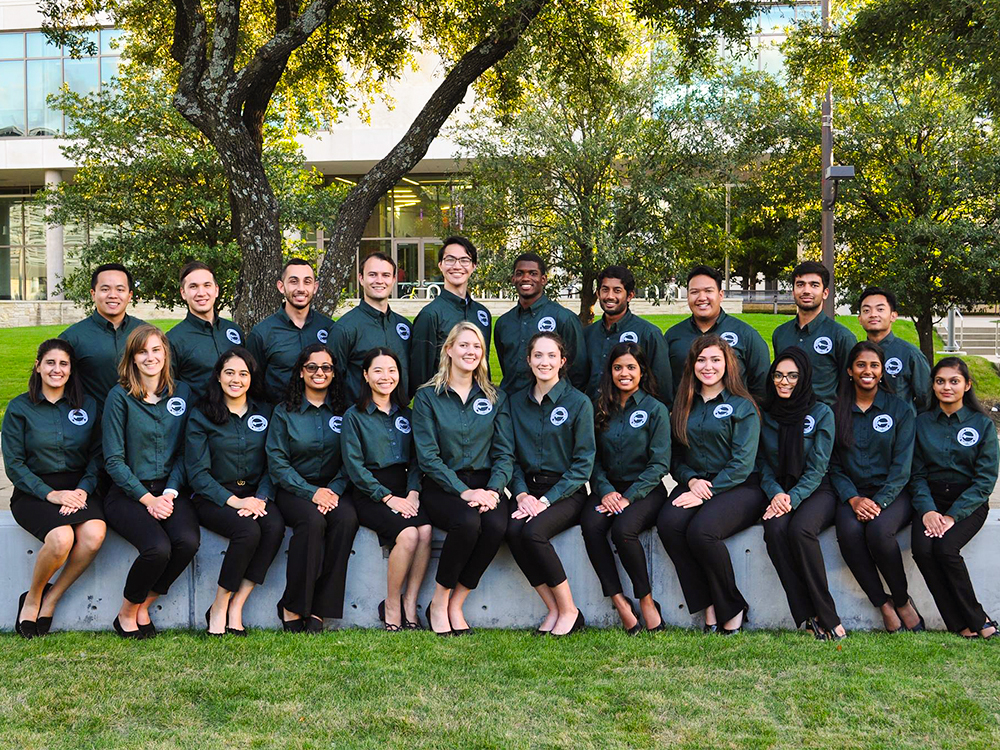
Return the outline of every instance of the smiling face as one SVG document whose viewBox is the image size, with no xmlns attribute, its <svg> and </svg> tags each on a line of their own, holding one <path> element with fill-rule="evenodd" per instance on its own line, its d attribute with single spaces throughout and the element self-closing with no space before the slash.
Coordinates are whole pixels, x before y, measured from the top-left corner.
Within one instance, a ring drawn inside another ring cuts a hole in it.
<svg viewBox="0 0 1000 750">
<path fill-rule="evenodd" d="M 132 292 L 129 288 L 128 278 L 124 272 L 111 270 L 100 272 L 97 278 L 95 287 L 91 291 L 92 299 L 98 312 L 107 319 L 114 320 L 122 318 L 132 298 Z"/>
<path fill-rule="evenodd" d="M 870 295 L 862 302 L 858 319 L 864 330 L 870 335 L 887 333 L 897 318 L 897 313 L 893 311 L 884 295 Z"/>
<path fill-rule="evenodd" d="M 688 285 L 688 306 L 697 321 L 711 322 L 720 316 L 721 305 L 724 295 L 713 277 L 705 275 L 697 275 L 692 278 Z"/>
<path fill-rule="evenodd" d="M 43 384 L 49 388 L 60 389 L 64 387 L 71 373 L 71 364 L 69 354 L 57 348 L 52 348 L 43 354 L 41 359 L 35 362 L 35 371 L 39 373 Z"/>
<path fill-rule="evenodd" d="M 286 302 L 294 308 L 300 310 L 308 308 L 317 288 L 317 283 L 313 269 L 309 265 L 295 264 L 289 266 L 284 272 L 283 276 L 277 283 L 278 290 L 284 295 Z"/>
<path fill-rule="evenodd" d="M 333 364 L 331 356 L 326 352 L 313 352 L 300 371 L 300 376 L 304 381 L 307 390 L 324 391 L 331 385 L 333 378 Z"/>
<path fill-rule="evenodd" d="M 240 357 L 232 355 L 224 364 L 219 376 L 219 382 L 224 396 L 231 399 L 238 399 L 246 395 L 251 383 L 251 374 L 245 361 Z"/>
<path fill-rule="evenodd" d="M 134 356 L 134 361 L 141 376 L 152 378 L 159 376 L 163 369 L 165 361 L 165 346 L 161 337 L 154 334 L 148 336 L 142 348 L 138 350 Z"/>
<path fill-rule="evenodd" d="M 395 360 L 387 355 L 379 355 L 373 359 L 368 369 L 364 373 L 364 377 L 374 393 L 388 398 L 398 385 L 400 377 L 399 370 Z"/>
<path fill-rule="evenodd" d="M 523 260 L 516 264 L 513 272 L 512 279 L 515 289 L 521 299 L 533 300 L 541 295 L 547 280 L 547 275 L 542 272 L 537 261 Z"/>
<path fill-rule="evenodd" d="M 359 282 L 363 290 L 366 300 L 377 302 L 384 301 L 390 297 L 395 279 L 395 273 L 391 263 L 377 258 L 373 258 L 365 261 L 359 274 Z"/>
<path fill-rule="evenodd" d="M 862 351 L 848 368 L 848 372 L 856 387 L 862 391 L 870 391 L 876 388 L 882 376 L 883 368 L 882 363 L 877 355 L 870 351 Z"/>
<path fill-rule="evenodd" d="M 716 346 L 708 346 L 698 354 L 694 364 L 694 375 L 702 385 L 711 387 L 720 383 L 725 375 L 725 358 L 721 348 Z"/>
<path fill-rule="evenodd" d="M 219 296 L 219 288 L 212 273 L 203 269 L 198 269 L 187 274 L 183 280 L 180 292 L 183 299 L 192 313 L 203 315 L 212 311 Z"/>
<path fill-rule="evenodd" d="M 965 393 L 971 388 L 971 382 L 966 379 L 958 368 L 948 367 L 941 367 L 935 375 L 932 385 L 935 397 L 941 404 L 955 404 L 963 402 Z"/>
<path fill-rule="evenodd" d="M 438 266 L 444 278 L 453 286 L 460 287 L 466 284 L 476 266 L 468 252 L 461 244 L 451 244 L 444 247 L 441 261 Z"/>
<path fill-rule="evenodd" d="M 558 344 L 552 339 L 547 337 L 543 337 L 536 340 L 528 356 L 529 366 L 537 382 L 547 382 L 558 381 L 560 371 L 567 361 L 560 351 Z"/>
<path fill-rule="evenodd" d="M 799 375 L 799 370 L 795 362 L 789 359 L 785 359 L 777 363 L 773 376 L 773 381 L 778 397 L 786 399 L 791 397 L 798 383 Z"/>
<path fill-rule="evenodd" d="M 805 274 L 795 278 L 793 285 L 793 298 L 798 309 L 807 312 L 815 310 L 821 306 L 829 294 L 829 288 L 824 288 L 822 277 L 818 274 Z"/>
<path fill-rule="evenodd" d="M 613 361 L 611 368 L 612 381 L 622 394 L 627 397 L 638 390 L 642 375 L 640 366 L 634 356 L 630 354 L 624 354 Z"/>
<path fill-rule="evenodd" d="M 472 331 L 464 330 L 458 336 L 452 346 L 445 349 L 447 355 L 451 360 L 452 366 L 463 372 L 472 373 L 477 369 L 483 357 L 483 346 L 479 338 Z"/>
<path fill-rule="evenodd" d="M 605 314 L 613 316 L 621 315 L 627 310 L 629 302 L 633 298 L 634 293 L 627 292 L 623 283 L 620 279 L 608 277 L 602 280 L 598 289 L 598 301 Z"/>
</svg>

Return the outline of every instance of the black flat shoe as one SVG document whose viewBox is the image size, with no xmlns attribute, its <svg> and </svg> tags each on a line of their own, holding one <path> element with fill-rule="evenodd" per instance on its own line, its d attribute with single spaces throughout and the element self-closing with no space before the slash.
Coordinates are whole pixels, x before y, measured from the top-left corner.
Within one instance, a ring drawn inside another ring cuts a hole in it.
<svg viewBox="0 0 1000 750">
<path fill-rule="evenodd" d="M 982 629 L 984 630 L 990 627 L 994 628 L 994 632 L 987 636 L 978 636 L 980 640 L 989 640 L 997 638 L 1000 638 L 1000 627 L 996 621 L 992 620 L 987 620 Z"/>
<path fill-rule="evenodd" d="M 36 621 L 20 620 L 20 614 L 24 604 L 28 591 L 26 591 L 20 595 L 15 616 L 15 632 L 25 638 L 31 639 L 37 635 L 37 625 Z"/>
<path fill-rule="evenodd" d="M 450 637 L 455 634 L 453 630 L 441 631 L 441 632 L 433 630 L 431 614 L 431 602 L 429 602 L 425 609 L 425 612 L 428 623 L 428 628 L 437 635 L 443 637 Z"/>
<path fill-rule="evenodd" d="M 549 635 L 551 631 L 539 629 L 541 628 L 538 628 L 531 632 L 533 636 L 540 637 Z"/>
<path fill-rule="evenodd" d="M 742 622 L 737 628 L 731 630 L 729 629 L 721 628 L 719 631 L 720 634 L 724 636 L 733 636 L 742 633 L 744 626 Z"/>
<path fill-rule="evenodd" d="M 306 625 L 302 618 L 294 620 L 284 620 L 283 615 L 284 606 L 283 605 L 283 600 L 279 600 L 276 606 L 278 619 L 281 622 L 283 631 L 293 633 L 300 633 L 306 631 Z"/>
<path fill-rule="evenodd" d="M 159 634 L 155 626 L 152 622 L 145 624 L 137 624 L 139 633 L 141 634 L 142 639 L 150 639 L 154 638 Z"/>
<path fill-rule="evenodd" d="M 424 629 L 419 620 L 419 616 L 416 616 L 415 621 L 410 621 L 407 616 L 403 602 L 403 598 L 401 596 L 400 601 L 401 613 L 403 628 L 407 630 L 422 630 Z"/>
<path fill-rule="evenodd" d="M 318 634 L 324 632 L 324 620 L 314 616 L 310 616 L 305 626 L 305 632 L 313 634 Z"/>
<path fill-rule="evenodd" d="M 654 599 L 654 605 L 660 618 L 660 622 L 659 625 L 653 628 L 646 628 L 648 632 L 661 632 L 666 630 L 666 624 L 662 614 L 661 605 Z"/>
<path fill-rule="evenodd" d="M 123 628 L 117 615 L 113 622 L 113 628 L 117 635 L 124 639 L 142 640 L 142 636 L 139 629 L 128 631 Z"/>
<path fill-rule="evenodd" d="M 36 627 L 38 635 L 45 635 L 49 633 L 53 617 L 43 617 L 39 616 L 36 620 Z M 41 601 L 44 602 L 44 597 L 52 587 L 52 583 L 47 583 L 44 588 Z"/>
<path fill-rule="evenodd" d="M 559 638 L 568 636 L 580 631 L 585 628 L 586 624 L 584 615 L 582 611 L 578 609 L 578 615 L 570 631 L 562 635 L 551 633 L 549 634 L 553 637 Z"/>
<path fill-rule="evenodd" d="M 205 615 L 206 623 L 206 635 L 212 637 L 223 637 L 226 633 L 214 633 L 210 631 L 210 623 L 211 605 L 206 611 Z"/>
<path fill-rule="evenodd" d="M 245 628 L 241 629 L 232 628 L 227 625 L 225 633 L 229 635 L 241 637 L 245 637 L 249 634 Z"/>
<path fill-rule="evenodd" d="M 710 624 L 706 623 L 703 626 L 703 633 L 708 634 L 715 634 L 721 632 L 721 630 L 718 623 L 714 623 Z"/>
<path fill-rule="evenodd" d="M 469 628 L 453 629 L 452 632 L 452 636 L 461 636 L 472 635 L 476 631 L 471 627 L 467 627 Z"/>
<path fill-rule="evenodd" d="M 385 623 L 385 600 L 382 600 L 378 605 L 377 610 L 378 618 L 380 622 Z"/>
</svg>

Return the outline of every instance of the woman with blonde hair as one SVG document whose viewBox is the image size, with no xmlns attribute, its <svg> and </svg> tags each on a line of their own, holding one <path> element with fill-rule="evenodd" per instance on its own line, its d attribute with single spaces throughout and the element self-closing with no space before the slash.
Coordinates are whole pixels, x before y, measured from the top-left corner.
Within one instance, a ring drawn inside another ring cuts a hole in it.
<svg viewBox="0 0 1000 750">
<path fill-rule="evenodd" d="M 427 610 L 428 626 L 439 635 L 458 635 L 472 632 L 461 609 L 470 591 L 475 588 L 503 541 L 510 512 L 504 490 L 511 477 L 513 465 L 513 438 L 509 413 L 503 408 L 507 397 L 491 384 L 486 362 L 486 345 L 480 330 L 466 321 L 453 326 L 442 348 L 437 374 L 417 391 L 413 407 L 413 428 L 418 464 L 424 476 L 422 503 L 432 523 L 447 534 L 439 559 L 435 593 Z"/>
<path fill-rule="evenodd" d="M 108 524 L 140 552 L 126 579 L 123 603 L 113 625 L 120 637 L 139 639 L 156 635 L 149 613 L 149 606 L 164 593 L 191 561 L 201 543 L 198 516 L 188 496 L 182 492 L 184 484 L 183 459 L 185 429 L 191 397 L 190 387 L 172 379 L 169 342 L 161 330 L 149 324 L 140 326 L 129 335 L 119 367 L 119 383 L 109 392 L 102 421 L 105 468 L 113 483 L 105 499 L 105 514 Z"/>
</svg>

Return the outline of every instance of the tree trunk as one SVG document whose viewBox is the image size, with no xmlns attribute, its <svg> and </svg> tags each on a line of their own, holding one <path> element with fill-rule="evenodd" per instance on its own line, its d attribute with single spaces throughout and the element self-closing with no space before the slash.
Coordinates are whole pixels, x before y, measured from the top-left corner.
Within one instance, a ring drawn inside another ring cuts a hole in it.
<svg viewBox="0 0 1000 750">
<path fill-rule="evenodd" d="M 918 336 L 921 351 L 927 359 L 929 364 L 933 367 L 935 350 L 933 334 L 933 319 L 930 311 L 925 311 L 915 318 L 914 322 Z"/>
<path fill-rule="evenodd" d="M 592 323 L 594 319 L 594 307 L 597 301 L 597 297 L 595 289 L 596 275 L 593 268 L 588 265 L 584 267 L 581 280 L 580 303 L 580 310 L 578 316 L 582 324 L 586 326 Z"/>
</svg>

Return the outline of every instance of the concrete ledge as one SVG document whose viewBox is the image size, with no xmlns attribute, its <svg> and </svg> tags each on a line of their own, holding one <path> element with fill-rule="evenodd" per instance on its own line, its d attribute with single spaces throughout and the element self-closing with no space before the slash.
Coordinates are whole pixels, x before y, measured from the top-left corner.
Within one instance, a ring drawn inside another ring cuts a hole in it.
<svg viewBox="0 0 1000 750">
<path fill-rule="evenodd" d="M 126 573 L 137 553 L 122 539 L 111 531 L 96 561 L 61 601 L 54 622 L 54 630 L 108 630 L 119 607 Z M 471 624 L 478 627 L 534 628 L 545 610 L 504 547 L 488 570 L 479 588 L 469 596 L 466 612 Z M 754 628 L 791 628 L 792 624 L 783 590 L 766 552 L 759 524 L 727 540 L 740 588 L 751 605 L 750 626 Z M 154 620 L 160 628 L 202 629 L 204 612 L 214 596 L 218 571 L 228 541 L 202 528 L 202 545 L 195 560 L 157 605 Z M 329 624 L 364 627 L 377 626 L 376 608 L 385 591 L 386 560 L 374 533 L 362 528 L 357 535 L 349 567 L 344 618 Z M 0 514 L 0 629 L 13 629 L 17 597 L 26 588 L 40 542 L 17 526 L 8 510 Z M 604 597 L 586 554 L 578 526 L 553 540 L 572 584 L 574 596 L 589 624 L 601 627 L 616 626 L 619 621 L 608 599 Z M 864 596 L 840 556 L 833 528 L 821 535 L 831 590 L 847 629 L 880 629 L 881 618 Z M 979 597 L 989 614 L 1000 615 L 1000 577 L 995 575 L 994 551 L 1000 543 L 1000 511 L 992 510 L 984 528 L 965 548 L 965 556 Z M 654 532 L 643 535 L 655 598 L 660 602 L 666 622 L 679 627 L 700 627 L 701 617 L 688 614 L 672 565 Z M 249 597 L 244 620 L 251 627 L 276 628 L 275 604 L 284 587 L 287 538 L 264 583 Z M 909 527 L 899 535 L 912 595 L 930 629 L 943 629 L 943 623 L 909 552 Z M 418 600 L 422 610 L 433 593 L 436 552 Z M 631 585 L 621 571 L 626 594 L 631 596 Z"/>
</svg>

